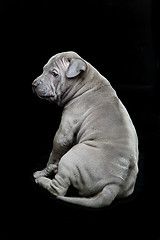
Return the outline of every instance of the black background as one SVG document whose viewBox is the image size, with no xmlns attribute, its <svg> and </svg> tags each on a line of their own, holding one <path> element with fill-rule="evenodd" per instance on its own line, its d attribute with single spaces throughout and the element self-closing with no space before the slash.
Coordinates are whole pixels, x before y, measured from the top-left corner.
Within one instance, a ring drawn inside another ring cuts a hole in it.
<svg viewBox="0 0 160 240">
<path fill-rule="evenodd" d="M 110 239 L 160 239 L 158 226 L 159 218 L 159 152 L 160 135 L 159 128 L 160 123 L 159 96 L 160 85 L 159 80 L 159 59 L 160 55 L 159 20 L 159 4 L 154 0 L 130 0 L 68 1 L 41 0 L 37 1 L 25 0 L 7 1 L 1 3 L 1 81 L 1 96 L 2 142 L 6 144 L 2 149 L 4 166 L 1 170 L 2 176 L 2 192 L 1 196 L 4 201 L 2 206 L 4 229 L 2 239 L 7 239 L 11 236 L 21 239 L 25 237 L 52 239 L 57 237 L 74 238 L 90 238 L 94 237 Z M 47 162 L 52 146 L 53 137 L 59 125 L 62 109 L 55 105 L 38 99 L 32 92 L 31 83 L 42 71 L 43 66 L 51 56 L 59 52 L 70 50 L 75 51 L 94 66 L 109 80 L 124 104 L 127 108 L 138 133 L 140 154 L 139 161 L 139 173 L 134 194 L 126 199 L 114 201 L 112 205 L 107 208 L 98 210 L 83 208 L 58 201 L 52 196 L 35 185 L 32 175 L 34 171 L 42 169 Z"/>
</svg>

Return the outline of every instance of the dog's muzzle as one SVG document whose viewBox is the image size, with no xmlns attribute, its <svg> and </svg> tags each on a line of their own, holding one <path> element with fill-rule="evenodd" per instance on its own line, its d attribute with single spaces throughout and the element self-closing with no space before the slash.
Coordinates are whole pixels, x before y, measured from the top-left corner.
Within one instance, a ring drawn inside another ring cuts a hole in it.
<svg viewBox="0 0 160 240">
<path fill-rule="evenodd" d="M 34 80 L 32 84 L 32 89 L 34 93 L 36 93 L 39 98 L 44 99 L 51 101 L 55 101 L 57 98 L 55 90 L 54 88 L 54 91 L 53 91 L 46 86 L 43 82 L 39 80 L 40 81 Z"/>
</svg>

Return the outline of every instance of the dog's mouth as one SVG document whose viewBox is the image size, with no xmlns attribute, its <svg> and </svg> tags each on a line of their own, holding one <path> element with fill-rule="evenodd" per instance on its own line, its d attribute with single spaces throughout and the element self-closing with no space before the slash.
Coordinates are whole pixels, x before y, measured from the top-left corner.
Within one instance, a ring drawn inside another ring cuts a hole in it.
<svg viewBox="0 0 160 240">
<path fill-rule="evenodd" d="M 37 93 L 36 93 L 39 98 L 42 99 L 52 102 L 56 100 L 56 96 L 54 95 L 41 95 Z"/>
<path fill-rule="evenodd" d="M 44 99 L 48 101 L 52 102 L 56 100 L 56 96 L 53 95 L 49 96 L 39 97 L 42 99 Z"/>
<path fill-rule="evenodd" d="M 56 94 L 46 94 L 42 91 L 37 91 L 34 87 L 32 88 L 33 92 L 34 93 L 41 99 L 47 100 L 51 102 L 54 101 L 56 101 L 57 97 Z"/>
</svg>

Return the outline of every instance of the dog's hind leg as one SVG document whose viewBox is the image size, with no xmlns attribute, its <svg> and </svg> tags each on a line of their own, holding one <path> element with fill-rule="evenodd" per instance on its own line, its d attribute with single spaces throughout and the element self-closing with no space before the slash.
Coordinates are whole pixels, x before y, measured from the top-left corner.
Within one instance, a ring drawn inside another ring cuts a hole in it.
<svg viewBox="0 0 160 240">
<path fill-rule="evenodd" d="M 69 172 L 67 167 L 64 166 L 67 164 L 59 164 L 58 172 L 57 173 L 52 180 L 46 177 L 40 177 L 36 179 L 35 180 L 36 183 L 47 190 L 52 194 L 56 196 L 64 196 L 66 193 L 71 183 L 70 182 L 70 172 Z"/>
<path fill-rule="evenodd" d="M 35 179 L 35 182 L 45 189 L 49 191 L 52 194 L 56 196 L 64 196 L 66 193 L 68 189 L 70 184 L 63 180 L 60 176 L 56 174 L 54 179 L 52 179 L 52 180 L 46 177 L 42 177 Z"/>
</svg>

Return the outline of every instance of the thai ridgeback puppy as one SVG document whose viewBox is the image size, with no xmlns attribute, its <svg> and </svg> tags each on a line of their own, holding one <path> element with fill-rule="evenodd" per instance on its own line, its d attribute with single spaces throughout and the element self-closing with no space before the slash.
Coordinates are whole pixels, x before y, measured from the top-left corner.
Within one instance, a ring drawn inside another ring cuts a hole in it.
<svg viewBox="0 0 160 240">
<path fill-rule="evenodd" d="M 75 204 L 96 208 L 108 206 L 117 197 L 127 197 L 133 192 L 138 171 L 138 141 L 135 129 L 128 113 L 126 109 L 118 97 L 108 80 L 104 77 L 90 64 L 74 52 L 65 52 L 54 55 L 43 68 L 43 73 L 36 79 L 32 83 L 34 92 L 41 98 L 54 102 L 63 107 L 63 111 L 60 125 L 53 141 L 53 148 L 48 161 L 46 168 L 33 174 L 37 183 L 59 199 Z M 77 189 L 79 197 L 69 197 L 65 196 L 70 185 Z M 53 179 L 49 177 L 54 173 L 55 175 Z"/>
</svg>

